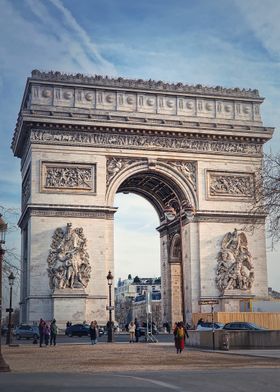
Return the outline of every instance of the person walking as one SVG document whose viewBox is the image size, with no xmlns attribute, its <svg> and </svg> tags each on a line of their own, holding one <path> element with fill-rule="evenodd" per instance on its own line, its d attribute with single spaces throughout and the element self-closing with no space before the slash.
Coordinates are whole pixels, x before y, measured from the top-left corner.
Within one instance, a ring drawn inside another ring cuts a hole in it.
<svg viewBox="0 0 280 392">
<path fill-rule="evenodd" d="M 47 323 L 45 323 L 44 328 L 44 332 L 43 330 L 45 341 L 45 345 L 48 346 L 50 337 L 50 325 Z"/>
<path fill-rule="evenodd" d="M 44 333 L 45 321 L 41 318 L 39 322 L 39 327 L 38 325 L 39 330 L 39 334 L 40 342 L 39 340 L 40 346 L 41 348 L 44 340 Z"/>
<path fill-rule="evenodd" d="M 131 321 L 128 327 L 129 331 L 129 341 L 130 343 L 134 343 L 135 333 L 135 328 L 136 330 L 135 323 L 132 321 Z"/>
<path fill-rule="evenodd" d="M 98 328 L 97 321 L 95 320 L 91 322 L 89 330 L 90 334 L 91 344 L 94 345 L 97 343 L 98 332 Z"/>
<path fill-rule="evenodd" d="M 177 353 L 178 355 L 179 351 L 181 354 L 183 350 L 185 345 L 185 340 L 186 334 L 185 329 L 182 323 L 180 322 L 179 322 L 174 330 L 175 341 L 175 345 Z"/>
<path fill-rule="evenodd" d="M 56 338 L 58 330 L 58 328 L 56 324 L 56 320 L 54 318 L 52 322 L 51 321 L 50 330 L 50 347 L 53 343 L 54 346 L 56 346 Z"/>
</svg>

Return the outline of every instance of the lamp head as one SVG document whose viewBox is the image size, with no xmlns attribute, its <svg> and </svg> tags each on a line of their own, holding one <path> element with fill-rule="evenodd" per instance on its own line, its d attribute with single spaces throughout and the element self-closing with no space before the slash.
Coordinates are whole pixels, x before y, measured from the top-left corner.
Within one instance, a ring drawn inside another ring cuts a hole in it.
<svg viewBox="0 0 280 392">
<path fill-rule="evenodd" d="M 109 271 L 107 277 L 108 285 L 112 285 L 113 277 L 112 273 L 110 272 L 112 271 Z"/>
<path fill-rule="evenodd" d="M 15 280 L 15 276 L 14 276 L 13 272 L 11 272 L 8 278 L 9 282 L 9 285 L 12 286 L 13 286 Z"/>
</svg>

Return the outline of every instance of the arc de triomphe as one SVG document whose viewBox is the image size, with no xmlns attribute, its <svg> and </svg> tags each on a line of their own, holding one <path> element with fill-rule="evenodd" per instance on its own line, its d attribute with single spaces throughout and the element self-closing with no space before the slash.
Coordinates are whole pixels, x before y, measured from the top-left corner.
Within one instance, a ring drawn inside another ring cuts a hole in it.
<svg viewBox="0 0 280 392">
<path fill-rule="evenodd" d="M 219 302 L 216 309 L 222 311 L 238 311 L 241 299 L 267 296 L 267 275 L 264 216 L 259 216 L 258 224 L 253 234 L 243 232 L 244 225 L 256 221 L 247 211 L 254 194 L 255 171 L 261 165 L 263 144 L 272 137 L 273 129 L 263 126 L 260 113 L 261 98 L 257 90 L 215 88 L 139 80 L 113 79 L 98 76 L 68 75 L 55 72 L 48 73 L 33 71 L 27 82 L 12 144 L 13 153 L 21 159 L 22 183 L 22 213 L 19 224 L 22 232 L 22 262 L 21 321 L 28 322 L 56 318 L 60 326 L 68 320 L 78 322 L 95 319 L 102 325 L 107 321 L 108 289 L 106 277 L 109 270 L 114 273 L 113 249 L 114 197 L 117 192 L 135 192 L 151 202 L 158 214 L 160 223 L 158 230 L 160 235 L 163 319 L 173 322 L 182 319 L 190 320 L 192 312 L 210 310 L 197 304 L 199 300 L 216 298 Z"/>
</svg>

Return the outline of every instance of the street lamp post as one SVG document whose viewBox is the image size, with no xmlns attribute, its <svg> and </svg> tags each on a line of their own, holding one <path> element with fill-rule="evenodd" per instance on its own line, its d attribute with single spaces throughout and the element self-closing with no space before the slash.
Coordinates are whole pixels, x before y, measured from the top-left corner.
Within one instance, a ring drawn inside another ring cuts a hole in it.
<svg viewBox="0 0 280 392">
<path fill-rule="evenodd" d="M 11 339 L 12 333 L 11 335 L 12 325 L 12 319 L 11 321 L 13 311 L 12 304 L 12 289 L 15 279 L 13 272 L 11 272 L 8 278 L 9 282 L 10 290 L 10 303 L 8 311 L 9 312 L 8 327 L 6 342 L 6 344 L 10 345 L 11 343 Z"/>
<path fill-rule="evenodd" d="M 5 236 L 7 229 L 7 225 L 2 218 L 1 214 L 0 217 L 0 372 L 9 372 L 10 370 L 9 366 L 8 365 L 4 360 L 3 355 L 2 357 L 1 343 L 2 323 L 2 267 L 3 259 L 5 252 L 5 251 L 2 247 L 3 244 L 5 244 Z"/>
<path fill-rule="evenodd" d="M 185 301 L 184 278 L 184 273 L 183 250 L 184 243 L 183 238 L 183 221 L 182 216 L 184 213 L 188 222 L 192 222 L 194 215 L 194 208 L 187 202 L 181 202 L 176 199 L 172 199 L 169 203 L 169 207 L 165 211 L 165 215 L 167 220 L 171 221 L 175 219 L 177 215 L 176 208 L 172 204 L 177 206 L 179 217 L 180 236 L 181 256 L 181 296 L 182 314 L 184 326 L 186 324 L 185 305 Z"/>
<path fill-rule="evenodd" d="M 113 333 L 112 316 L 112 312 L 113 308 L 112 303 L 112 292 L 111 294 L 113 280 L 113 276 L 110 270 L 107 276 L 107 278 L 109 289 L 109 305 L 107 308 L 109 311 L 109 320 L 107 324 L 107 342 L 113 342 Z"/>
</svg>

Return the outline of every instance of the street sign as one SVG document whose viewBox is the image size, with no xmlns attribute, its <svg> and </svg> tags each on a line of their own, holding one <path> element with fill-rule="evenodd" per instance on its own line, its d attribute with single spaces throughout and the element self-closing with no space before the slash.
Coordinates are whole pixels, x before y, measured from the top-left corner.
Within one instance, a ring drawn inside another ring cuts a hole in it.
<svg viewBox="0 0 280 392">
<path fill-rule="evenodd" d="M 114 310 L 114 306 L 106 306 L 106 310 Z"/>
<path fill-rule="evenodd" d="M 13 312 L 13 308 L 6 308 L 6 312 L 11 312 L 12 313 Z"/>
<path fill-rule="evenodd" d="M 212 305 L 219 304 L 219 300 L 209 299 L 211 300 L 202 300 L 198 301 L 198 304 L 201 305 Z"/>
</svg>

